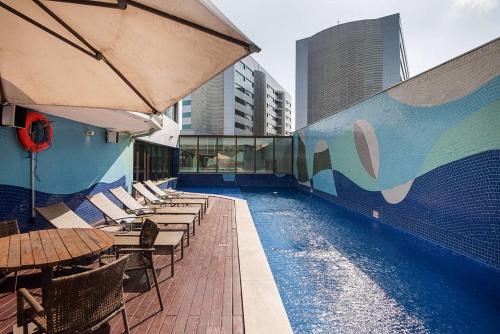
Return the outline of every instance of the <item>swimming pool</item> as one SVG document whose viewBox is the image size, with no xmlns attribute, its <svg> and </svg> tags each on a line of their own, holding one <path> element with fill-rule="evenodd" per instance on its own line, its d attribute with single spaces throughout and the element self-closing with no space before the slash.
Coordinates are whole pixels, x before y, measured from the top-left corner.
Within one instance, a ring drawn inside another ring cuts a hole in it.
<svg viewBox="0 0 500 334">
<path fill-rule="evenodd" d="M 215 189 L 206 188 L 195 190 L 245 198 L 248 202 L 256 226 L 292 326 L 297 333 L 500 333 L 500 273 L 395 229 L 350 212 L 298 190 L 290 189 L 237 188 Z"/>
</svg>

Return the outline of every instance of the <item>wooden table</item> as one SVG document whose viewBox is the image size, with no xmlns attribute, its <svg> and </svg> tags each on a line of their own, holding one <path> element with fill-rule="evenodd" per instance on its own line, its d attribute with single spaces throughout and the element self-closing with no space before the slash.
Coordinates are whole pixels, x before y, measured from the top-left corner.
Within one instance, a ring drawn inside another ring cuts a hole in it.
<svg viewBox="0 0 500 334">
<path fill-rule="evenodd" d="M 0 270 L 13 271 L 17 271 L 27 269 L 41 269 L 42 273 L 42 292 L 52 278 L 54 266 L 62 265 L 71 263 L 75 261 L 97 255 L 113 246 L 113 237 L 105 231 L 91 228 L 76 228 L 72 229 L 55 229 L 34 231 L 27 233 L 13 235 L 8 237 L 0 238 Z"/>
</svg>

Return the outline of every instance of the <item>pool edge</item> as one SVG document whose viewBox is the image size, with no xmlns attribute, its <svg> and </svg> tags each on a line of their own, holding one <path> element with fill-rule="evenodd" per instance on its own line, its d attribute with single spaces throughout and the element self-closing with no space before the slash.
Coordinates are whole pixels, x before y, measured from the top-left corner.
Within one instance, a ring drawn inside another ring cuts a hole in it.
<svg viewBox="0 0 500 334">
<path fill-rule="evenodd" d="M 263 248 L 246 200 L 222 195 L 205 194 L 211 197 L 217 197 L 232 200 L 235 207 L 235 215 L 238 245 L 238 251 L 240 271 L 241 289 L 243 306 L 244 332 L 250 334 L 278 333 L 283 334 L 293 333 L 293 331 Z"/>
</svg>

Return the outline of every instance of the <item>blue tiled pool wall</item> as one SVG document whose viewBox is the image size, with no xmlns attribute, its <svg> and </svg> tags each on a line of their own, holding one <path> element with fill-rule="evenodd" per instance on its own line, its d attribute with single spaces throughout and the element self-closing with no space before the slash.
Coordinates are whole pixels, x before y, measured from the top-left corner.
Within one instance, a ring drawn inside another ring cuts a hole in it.
<svg viewBox="0 0 500 334">
<path fill-rule="evenodd" d="M 488 79 L 471 88 L 469 80 L 433 80 L 437 76 L 446 77 L 447 73 L 438 67 L 420 79 L 420 85 L 428 84 L 436 93 L 427 100 L 435 102 L 430 106 L 411 98 L 414 91 L 420 91 L 411 80 L 370 98 L 344 111 L 298 131 L 294 136 L 294 169 L 299 188 L 346 207 L 371 217 L 378 215 L 378 220 L 496 268 L 500 269 L 500 71 L 498 65 L 493 73 L 481 73 L 485 59 L 480 50 L 467 56 L 468 60 L 477 62 L 473 73 L 464 73 L 471 77 L 482 76 Z M 458 58 L 452 76 L 461 71 L 470 71 L 463 59 Z M 500 58 L 499 41 L 495 41 L 494 56 Z"/>
<path fill-rule="evenodd" d="M 184 188 L 193 187 L 249 187 L 256 186 L 279 187 L 290 187 L 296 184 L 295 178 L 291 175 L 273 174 L 215 174 L 217 173 L 196 174 L 180 173 L 178 176 L 177 186 Z"/>
<path fill-rule="evenodd" d="M 79 216 L 89 223 L 95 223 L 102 220 L 102 216 L 84 197 L 99 192 L 104 192 L 107 196 L 118 204 L 117 200 L 109 193 L 108 189 L 119 186 L 129 187 L 132 177 L 133 145 L 127 136 L 120 136 L 118 144 L 105 143 L 105 129 L 95 127 L 85 124 L 50 115 L 46 115 L 52 123 L 53 129 L 53 141 L 49 149 L 38 153 L 36 161 L 36 206 L 46 206 L 62 200 L 77 212 Z M 24 150 L 17 140 L 14 128 L 0 127 L 0 142 L 2 146 L 2 152 L 0 156 L 0 220 L 11 219 L 17 219 L 22 231 L 45 228 L 49 225 L 38 216 L 33 225 L 29 223 L 30 211 L 30 161 L 28 152 Z M 94 136 L 86 136 L 86 129 L 94 130 Z"/>
<path fill-rule="evenodd" d="M 171 179 L 166 181 L 167 182 L 163 182 L 157 185 L 161 189 L 176 188 L 177 184 L 177 179 L 175 178 Z"/>
</svg>

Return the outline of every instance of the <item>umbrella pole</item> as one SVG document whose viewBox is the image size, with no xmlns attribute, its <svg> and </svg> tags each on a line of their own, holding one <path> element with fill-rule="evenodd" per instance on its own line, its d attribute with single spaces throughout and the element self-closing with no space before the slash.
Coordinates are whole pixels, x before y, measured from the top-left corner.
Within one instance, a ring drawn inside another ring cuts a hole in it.
<svg viewBox="0 0 500 334">
<path fill-rule="evenodd" d="M 29 223 L 34 225 L 35 221 L 35 153 L 31 151 L 30 152 L 30 159 L 31 179 L 30 183 L 31 187 L 31 197 L 30 210 L 31 210 L 30 214 Z"/>
</svg>

